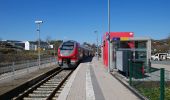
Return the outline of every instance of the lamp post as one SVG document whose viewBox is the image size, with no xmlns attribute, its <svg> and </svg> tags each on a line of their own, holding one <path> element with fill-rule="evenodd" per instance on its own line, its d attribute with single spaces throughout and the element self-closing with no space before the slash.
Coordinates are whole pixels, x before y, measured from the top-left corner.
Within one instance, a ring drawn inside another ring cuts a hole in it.
<svg viewBox="0 0 170 100">
<path fill-rule="evenodd" d="M 108 37 L 107 35 L 108 43 L 108 72 L 110 72 L 110 0 L 108 0 L 108 35 L 107 33 Z"/>
<path fill-rule="evenodd" d="M 40 58 L 41 60 L 40 55 L 40 24 L 44 22 L 39 20 L 34 22 L 36 23 L 34 24 L 37 24 L 37 30 L 36 30 L 38 34 L 38 49 L 37 47 L 38 51 L 38 65 L 40 69 L 40 63 L 41 65 Z"/>
<path fill-rule="evenodd" d="M 99 61 L 99 55 L 98 42 L 98 31 L 94 31 L 94 32 L 97 36 L 96 42 L 97 40 L 97 58 Z"/>
</svg>

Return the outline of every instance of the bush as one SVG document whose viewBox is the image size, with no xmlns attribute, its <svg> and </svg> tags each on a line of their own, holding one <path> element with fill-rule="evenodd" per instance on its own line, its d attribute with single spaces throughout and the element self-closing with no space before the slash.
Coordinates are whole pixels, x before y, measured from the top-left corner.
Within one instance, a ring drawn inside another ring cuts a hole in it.
<svg viewBox="0 0 170 100">
<path fill-rule="evenodd" d="M 0 63 L 13 62 L 19 61 L 30 60 L 37 59 L 38 58 L 38 54 L 37 51 L 18 51 L 13 49 L 9 49 L 5 48 L 4 50 L 4 48 L 2 49 L 1 47 L 0 52 Z M 52 56 L 50 55 L 45 52 L 41 52 L 41 58 L 46 58 Z"/>
</svg>

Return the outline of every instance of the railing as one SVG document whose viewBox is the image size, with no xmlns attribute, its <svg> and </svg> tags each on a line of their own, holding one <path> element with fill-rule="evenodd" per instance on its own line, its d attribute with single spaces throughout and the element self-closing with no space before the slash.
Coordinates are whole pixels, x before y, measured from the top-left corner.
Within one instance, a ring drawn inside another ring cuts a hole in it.
<svg viewBox="0 0 170 100">
<path fill-rule="evenodd" d="M 164 82 L 165 80 L 164 84 L 165 88 L 164 90 L 165 92 L 164 96 L 165 94 L 165 100 L 170 100 L 170 71 L 165 70 L 164 77 Z"/>
<path fill-rule="evenodd" d="M 13 73 L 18 70 L 27 69 L 31 68 L 32 67 L 38 66 L 38 60 L 37 59 L 35 60 L 31 60 L 23 61 L 19 61 L 15 62 L 7 63 L 0 64 L 0 75 L 3 74 L 12 72 Z M 39 68 L 43 67 L 43 65 L 47 64 L 56 63 L 56 58 L 55 57 L 51 57 L 49 58 L 45 58 L 41 59 L 41 66 L 39 66 Z"/>
<path fill-rule="evenodd" d="M 142 68 L 140 64 L 134 64 L 134 63 L 130 61 L 129 64 L 130 65 L 129 72 L 129 82 L 130 86 L 131 86 L 140 93 L 144 96 L 150 100 L 170 100 L 170 71 L 168 71 L 163 68 L 159 69 L 155 68 L 150 68 L 149 72 L 144 72 L 143 67 L 142 65 Z"/>
</svg>

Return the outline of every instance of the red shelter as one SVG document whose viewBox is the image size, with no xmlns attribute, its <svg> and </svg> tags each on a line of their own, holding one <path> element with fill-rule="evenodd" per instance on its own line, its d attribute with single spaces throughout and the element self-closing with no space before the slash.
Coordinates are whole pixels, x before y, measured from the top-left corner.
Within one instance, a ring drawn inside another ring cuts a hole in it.
<svg viewBox="0 0 170 100">
<path fill-rule="evenodd" d="M 121 40 L 119 41 L 127 40 L 129 38 L 134 37 L 134 33 L 132 32 L 110 32 L 110 39 L 112 40 L 114 38 L 118 38 Z M 106 64 L 106 68 L 108 65 L 108 42 L 106 38 L 106 37 L 108 33 L 109 32 L 106 32 L 103 37 L 103 62 L 105 66 Z M 133 47 L 133 45 L 129 44 L 130 47 Z"/>
</svg>

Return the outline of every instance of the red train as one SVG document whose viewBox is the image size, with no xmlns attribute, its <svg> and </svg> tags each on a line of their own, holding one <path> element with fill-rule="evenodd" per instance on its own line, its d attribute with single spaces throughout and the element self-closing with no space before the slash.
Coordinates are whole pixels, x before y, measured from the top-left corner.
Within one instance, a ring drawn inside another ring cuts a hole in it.
<svg viewBox="0 0 170 100">
<path fill-rule="evenodd" d="M 72 40 L 68 40 L 68 41 L 63 42 L 58 49 L 58 63 L 60 67 L 65 68 L 75 68 L 78 64 L 80 61 L 81 60 L 85 57 L 90 56 L 92 56 L 92 50 L 90 48 L 82 46 L 77 42 Z"/>
</svg>

